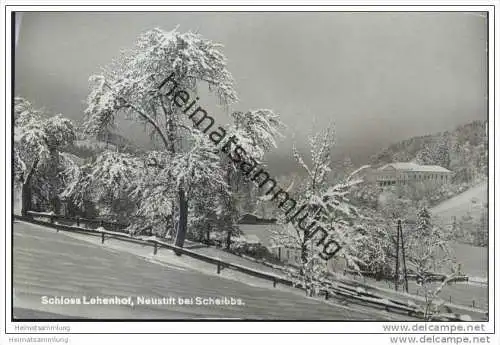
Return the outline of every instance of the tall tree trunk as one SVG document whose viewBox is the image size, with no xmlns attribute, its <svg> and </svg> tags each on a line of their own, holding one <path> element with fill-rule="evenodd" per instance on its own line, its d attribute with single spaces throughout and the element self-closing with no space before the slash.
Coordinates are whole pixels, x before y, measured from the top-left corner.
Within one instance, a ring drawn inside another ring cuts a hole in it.
<svg viewBox="0 0 500 345">
<path fill-rule="evenodd" d="M 230 228 L 227 232 L 226 241 L 226 249 L 228 250 L 230 249 L 231 241 L 232 230 Z"/>
<path fill-rule="evenodd" d="M 165 117 L 165 123 L 167 132 L 165 136 L 159 127 L 155 127 L 160 135 L 167 151 L 174 155 L 176 151 L 176 144 L 178 137 L 177 128 L 173 118 L 175 114 L 172 110 L 171 105 L 167 106 L 160 97 L 162 109 Z M 177 230 L 175 242 L 175 245 L 182 248 L 184 243 L 187 232 L 188 206 L 188 201 L 184 187 L 181 182 L 181 184 L 178 188 L 179 212 L 177 226 Z M 175 251 L 176 255 L 180 255 L 182 254 Z"/>
<path fill-rule="evenodd" d="M 58 168 L 59 168 L 59 161 L 60 159 L 59 154 L 55 148 L 50 148 L 50 165 L 48 173 L 49 183 L 50 187 L 49 194 L 49 198 L 50 210 L 56 214 L 60 213 L 61 204 L 59 196 L 60 184 Z"/>
<path fill-rule="evenodd" d="M 21 202 L 22 204 L 21 209 L 21 213 L 23 216 L 27 216 L 29 211 L 32 209 L 32 198 L 31 183 L 32 177 L 37 167 L 39 161 L 40 160 L 36 159 L 33 164 L 25 179 L 23 180 L 22 189 L 22 198 Z"/>
<path fill-rule="evenodd" d="M 175 246 L 183 247 L 187 231 L 188 204 L 188 200 L 187 200 L 184 188 L 181 186 L 178 191 L 179 201 L 179 218 L 175 243 Z M 177 255 L 181 255 L 180 253 L 176 252 Z"/>
<path fill-rule="evenodd" d="M 30 183 L 29 181 L 27 182 L 23 182 L 22 186 L 21 209 L 21 215 L 23 216 L 27 216 L 32 207 L 32 196 Z"/>
</svg>

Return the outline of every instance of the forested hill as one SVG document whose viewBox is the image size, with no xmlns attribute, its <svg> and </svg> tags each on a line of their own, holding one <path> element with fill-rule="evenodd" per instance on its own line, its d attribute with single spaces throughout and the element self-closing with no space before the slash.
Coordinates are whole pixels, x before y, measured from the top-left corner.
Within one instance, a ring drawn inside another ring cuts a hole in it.
<svg viewBox="0 0 500 345">
<path fill-rule="evenodd" d="M 144 150 L 125 137 L 113 132 L 110 132 L 105 135 L 96 137 L 87 137 L 83 135 L 77 135 L 77 140 L 63 149 L 63 151 L 73 154 L 83 159 L 94 157 L 105 150 L 109 150 L 132 153 L 136 153 L 143 152 Z"/>
<path fill-rule="evenodd" d="M 470 182 L 473 180 L 487 176 L 488 152 L 487 121 L 475 121 L 473 122 L 459 126 L 451 131 L 442 132 L 430 135 L 414 137 L 391 145 L 371 157 L 371 164 L 375 166 L 393 162 L 406 162 L 413 161 L 422 164 L 440 165 L 454 172 L 454 183 Z"/>
</svg>

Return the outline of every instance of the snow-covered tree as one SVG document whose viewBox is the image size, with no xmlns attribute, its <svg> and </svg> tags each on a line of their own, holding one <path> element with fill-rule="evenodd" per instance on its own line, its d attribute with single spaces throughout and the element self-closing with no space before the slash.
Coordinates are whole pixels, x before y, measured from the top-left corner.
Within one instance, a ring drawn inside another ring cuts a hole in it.
<svg viewBox="0 0 500 345">
<path fill-rule="evenodd" d="M 418 210 L 417 217 L 416 231 L 417 231 L 424 236 L 428 234 L 431 230 L 432 227 L 431 222 L 431 216 L 427 208 L 423 207 Z"/>
<path fill-rule="evenodd" d="M 309 166 L 295 147 L 293 149 L 293 156 L 301 168 L 305 170 L 306 176 L 298 187 L 296 194 L 297 205 L 304 205 L 304 213 L 300 212 L 300 218 L 291 222 L 289 214 L 282 214 L 279 218 L 273 234 L 273 239 L 276 244 L 293 249 L 300 254 L 299 278 L 306 287 L 307 291 L 311 293 L 312 281 L 324 275 L 328 268 L 322 248 L 318 243 L 328 241 L 335 243 L 341 248 L 340 255 L 344 257 L 349 265 L 357 267 L 355 243 L 363 236 L 357 229 L 356 222 L 357 212 L 346 197 L 350 189 L 360 181 L 351 181 L 352 174 L 344 182 L 331 187 L 328 181 L 331 170 L 331 151 L 333 144 L 333 129 L 329 127 L 315 134 L 310 137 L 311 153 L 311 162 Z M 322 239 L 317 239 L 319 234 Z M 319 226 L 322 230 L 318 231 Z"/>
<path fill-rule="evenodd" d="M 438 165 L 446 168 L 450 168 L 450 156 L 449 139 L 447 135 L 443 134 L 438 137 L 431 143 L 427 144 L 423 149 L 418 152 L 416 157 L 417 163 L 425 165 Z"/>
<path fill-rule="evenodd" d="M 449 141 L 447 136 L 443 135 L 437 139 L 434 145 L 432 151 L 432 158 L 433 164 L 441 166 L 448 169 L 450 166 L 450 156 Z"/>
<path fill-rule="evenodd" d="M 60 149 L 69 144 L 75 139 L 75 132 L 71 121 L 59 115 L 50 117 L 41 110 L 35 109 L 31 103 L 24 98 L 16 97 L 14 107 L 14 153 L 15 181 L 22 186 L 22 214 L 26 215 L 28 210 L 32 209 L 33 190 L 35 186 L 39 191 L 38 196 L 44 195 L 51 210 L 57 213 L 59 209 L 59 194 L 63 187 L 61 183 L 62 172 L 68 168 L 71 160 L 66 158 L 60 159 Z"/>
<path fill-rule="evenodd" d="M 241 158 L 245 161 L 253 161 L 263 166 L 262 160 L 266 152 L 268 152 L 273 148 L 277 147 L 277 139 L 282 136 L 280 131 L 285 127 L 278 115 L 271 110 L 267 109 L 258 109 L 245 112 L 233 112 L 231 116 L 233 123 L 229 130 L 229 136 L 235 136 L 234 140 L 245 153 Z M 253 186 L 246 175 L 241 171 L 238 160 L 235 161 L 235 149 L 228 147 L 226 150 L 223 146 L 221 159 L 225 168 L 225 173 L 226 181 L 229 191 L 222 198 L 222 207 L 220 216 L 224 218 L 227 225 L 226 249 L 229 249 L 231 242 L 231 236 L 240 234 L 237 222 L 241 216 L 242 204 L 241 196 L 250 195 Z"/>
<path fill-rule="evenodd" d="M 453 267 L 449 273 L 445 275 L 443 281 L 438 283 L 433 283 L 427 282 L 421 285 L 423 292 L 424 301 L 423 305 L 419 305 L 417 310 L 422 314 L 424 320 L 428 321 L 437 320 L 446 321 L 450 313 L 442 313 L 443 305 L 447 302 L 443 299 L 440 299 L 439 297 L 441 293 L 447 285 L 451 283 L 459 276 L 459 272 Z"/>
<path fill-rule="evenodd" d="M 406 197 L 405 193 L 400 193 L 400 191 L 396 189 L 395 191 L 390 192 L 386 192 L 379 198 L 377 208 L 379 212 L 383 215 L 386 220 L 390 220 L 391 223 L 395 223 L 399 219 L 413 219 L 415 215 L 417 208 L 416 202 L 410 198 Z"/>
<path fill-rule="evenodd" d="M 395 222 L 389 220 L 384 215 L 369 208 L 363 208 L 362 213 L 363 215 L 361 232 L 364 236 L 360 239 L 357 247 L 359 259 L 359 265 L 362 271 L 373 273 L 377 279 L 387 278 L 392 276 L 394 272 L 394 264 L 396 244 L 395 231 L 396 233 Z"/>
<path fill-rule="evenodd" d="M 432 151 L 430 147 L 426 146 L 416 154 L 416 161 L 418 164 L 425 165 L 432 165 L 434 164 Z"/>
<path fill-rule="evenodd" d="M 92 90 L 89 96 L 84 127 L 87 134 L 99 136 L 113 128 L 117 117 L 122 115 L 143 125 L 149 130 L 152 139 L 160 142 L 162 149 L 155 145 L 156 150 L 164 152 L 167 158 L 164 163 L 155 165 L 156 177 L 151 179 L 144 177 L 132 194 L 139 206 L 137 217 L 151 224 L 163 219 L 164 223 L 173 224 L 176 228 L 176 245 L 182 247 L 188 224 L 200 223 L 205 216 L 213 213 L 198 201 L 188 201 L 204 193 L 199 188 L 218 193 L 217 202 L 211 206 L 218 211 L 218 219 L 225 219 L 233 225 L 235 212 L 221 205 L 232 205 L 230 198 L 232 191 L 227 190 L 232 183 L 228 178 L 227 157 L 227 152 L 216 151 L 212 133 L 208 132 L 215 122 L 204 109 L 195 105 L 199 89 L 204 86 L 214 93 L 225 108 L 237 100 L 232 77 L 226 67 L 227 62 L 220 45 L 191 32 L 181 33 L 175 29 L 169 32 L 154 28 L 140 36 L 134 48 L 124 52 L 109 65 L 105 67 L 102 74 L 91 78 Z M 240 140 L 239 144 L 247 149 L 248 154 L 258 158 L 274 143 L 275 129 L 278 118 L 271 110 L 255 110 L 243 113 L 235 112 L 232 117 L 235 125 L 227 129 L 219 127 L 218 137 L 225 137 L 220 133 L 236 134 Z M 189 217 L 190 212 L 201 212 L 206 211 L 205 215 L 196 213 Z M 164 197 L 150 198 L 164 192 Z M 166 223 L 165 217 L 174 219 Z M 210 137 L 211 142 L 204 137 Z"/>
<path fill-rule="evenodd" d="M 449 237 L 444 228 L 437 226 L 432 222 L 430 213 L 425 207 L 418 211 L 416 229 L 410 233 L 405 240 L 405 250 L 408 269 L 416 274 L 417 281 L 426 299 L 426 316 L 431 310 L 432 304 L 440 289 L 436 290 L 432 278 L 432 274 L 445 272 L 446 276 L 455 272 L 455 263 L 449 243 Z"/>
<path fill-rule="evenodd" d="M 475 238 L 474 244 L 480 246 L 488 246 L 489 230 L 489 223 L 488 206 L 487 201 L 481 205 L 481 207 L 476 227 Z"/>
<path fill-rule="evenodd" d="M 86 201 L 90 201 L 97 205 L 101 215 L 114 215 L 116 220 L 123 220 L 128 218 L 129 212 L 134 210 L 134 205 L 130 203 L 129 195 L 144 175 L 145 169 L 143 161 L 130 154 L 109 151 L 105 151 L 98 156 L 92 161 L 81 167 L 73 167 L 71 174 L 75 175 L 71 183 L 68 184 L 61 195 L 70 200 L 79 207 L 83 207 Z"/>
<path fill-rule="evenodd" d="M 193 136 L 191 127 L 185 124 L 185 113 L 179 105 L 181 101 L 178 94 L 172 95 L 175 90 L 183 90 L 182 99 L 189 98 L 188 90 L 196 97 L 198 88 L 203 84 L 207 85 L 210 91 L 214 91 L 222 104 L 227 105 L 237 100 L 232 77 L 226 67 L 226 59 L 220 50 L 221 45 L 208 40 L 195 33 L 181 33 L 175 30 L 169 32 L 159 29 L 153 29 L 141 35 L 133 49 L 123 52 L 121 56 L 104 69 L 104 73 L 91 78 L 93 88 L 88 98 L 87 117 L 85 124 L 86 132 L 95 136 L 115 125 L 115 118 L 122 114 L 147 126 L 159 139 L 174 161 L 168 166 L 181 174 L 172 176 L 177 189 L 177 203 L 178 215 L 176 245 L 182 246 L 187 231 L 188 201 L 186 193 L 191 177 L 179 168 L 184 167 L 195 168 L 195 162 L 188 162 L 188 157 L 204 160 L 205 156 L 199 157 L 186 146 L 186 138 Z M 166 93 L 165 88 L 171 88 Z M 205 161 L 198 164 L 207 164 Z"/>
</svg>

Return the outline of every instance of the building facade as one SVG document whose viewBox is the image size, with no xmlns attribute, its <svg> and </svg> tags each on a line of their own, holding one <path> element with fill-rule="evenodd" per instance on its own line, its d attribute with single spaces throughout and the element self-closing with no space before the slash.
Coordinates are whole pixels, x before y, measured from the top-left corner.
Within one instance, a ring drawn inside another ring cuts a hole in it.
<svg viewBox="0 0 500 345">
<path fill-rule="evenodd" d="M 400 185 L 417 184 L 419 183 L 429 185 L 441 185 L 450 183 L 453 172 L 440 166 L 434 165 L 420 165 L 415 163 L 403 162 L 396 162 L 394 163 L 390 163 L 376 169 L 365 169 L 363 173 L 363 177 L 365 181 L 375 183 L 382 187 L 389 186 Z"/>
</svg>

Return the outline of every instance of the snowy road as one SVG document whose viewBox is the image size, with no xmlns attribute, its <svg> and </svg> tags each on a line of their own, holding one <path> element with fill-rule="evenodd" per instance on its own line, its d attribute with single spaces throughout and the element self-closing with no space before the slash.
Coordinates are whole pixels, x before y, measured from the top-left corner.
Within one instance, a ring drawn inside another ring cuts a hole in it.
<svg viewBox="0 0 500 345">
<path fill-rule="evenodd" d="M 207 274 L 181 265 L 150 262 L 146 258 L 79 239 L 51 229 L 16 221 L 14 225 L 14 317 L 19 318 L 77 318 L 165 319 L 220 318 L 271 319 L 365 320 L 404 319 L 409 317 L 392 314 L 367 307 L 337 304 L 333 299 L 331 304 L 303 296 L 301 292 L 287 291 L 279 288 L 252 286 L 234 279 L 229 279 L 213 274 Z M 128 296 L 175 297 L 233 297 L 242 299 L 244 305 L 137 305 L 78 305 L 42 304 L 42 296 L 61 296 L 72 297 L 93 296 L 115 296 Z"/>
</svg>

